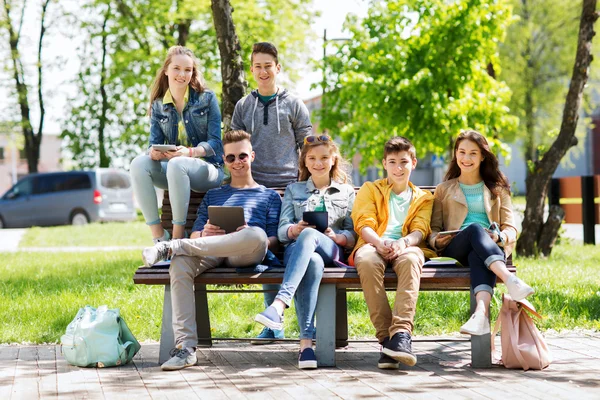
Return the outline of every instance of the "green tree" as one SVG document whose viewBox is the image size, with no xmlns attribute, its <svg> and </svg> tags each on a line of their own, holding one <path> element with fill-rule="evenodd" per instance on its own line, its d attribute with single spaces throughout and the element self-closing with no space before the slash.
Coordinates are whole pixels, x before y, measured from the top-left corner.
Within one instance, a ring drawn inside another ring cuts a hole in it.
<svg viewBox="0 0 600 400">
<path fill-rule="evenodd" d="M 551 178 L 563 157 L 567 154 L 569 149 L 578 143 L 575 134 L 580 112 L 584 89 L 588 80 L 592 58 L 592 38 L 597 34 L 594 30 L 594 25 L 599 15 L 597 11 L 597 0 L 583 0 L 581 6 L 581 13 L 575 53 L 575 59 L 563 110 L 559 133 L 548 148 L 539 159 L 533 162 L 526 181 L 527 186 L 526 205 L 524 216 L 522 233 L 517 243 L 517 249 L 520 255 L 527 256 L 536 256 L 540 253 L 545 256 L 550 255 L 565 212 L 560 207 L 555 205 L 550 207 L 547 219 L 544 222 L 544 204 Z"/>
<path fill-rule="evenodd" d="M 521 128 L 515 137 L 523 141 L 525 159 L 531 168 L 558 133 L 564 97 L 568 89 L 568 84 L 577 42 L 577 20 L 581 7 L 581 1 L 567 2 L 560 0 L 511 0 L 515 20 L 508 29 L 506 40 L 500 46 L 500 61 L 503 69 L 498 77 L 506 82 L 513 93 L 509 105 L 512 113 L 520 118 Z"/>
<path fill-rule="evenodd" d="M 336 54 L 327 58 L 326 92 L 324 96 L 320 125 L 342 139 L 345 151 L 361 153 L 363 167 L 381 158 L 384 143 L 390 136 L 401 135 L 413 141 L 419 153 L 431 152 L 442 154 L 448 149 L 450 141 L 461 129 L 474 128 L 489 136 L 502 136 L 515 130 L 518 120 L 510 115 L 507 106 L 511 93 L 506 84 L 493 78 L 488 70 L 499 70 L 497 48 L 498 42 L 502 40 L 511 17 L 510 7 L 503 0 L 391 0 L 372 3 L 367 17 L 361 21 L 354 17 L 348 19 L 345 26 L 351 32 L 351 39 L 338 45 Z"/>
<path fill-rule="evenodd" d="M 44 129 L 45 112 L 43 86 L 43 70 L 42 53 L 44 46 L 44 38 L 47 30 L 48 20 L 48 11 L 50 0 L 41 0 L 40 11 L 40 22 L 39 35 L 37 43 L 37 60 L 36 65 L 37 87 L 31 84 L 32 77 L 27 74 L 23 61 L 21 45 L 22 41 L 22 29 L 24 21 L 27 0 L 20 1 L 2 0 L 2 10 L 0 16 L 0 29 L 5 30 L 10 56 L 10 65 L 9 70 L 14 81 L 17 101 L 20 113 L 20 122 L 25 144 L 25 151 L 29 173 L 38 172 L 38 165 L 40 154 L 40 146 Z M 37 129 L 33 126 L 31 116 L 31 103 L 29 92 L 33 90 L 37 89 L 37 100 L 39 115 L 39 119 L 37 123 Z"/>
<path fill-rule="evenodd" d="M 191 48 L 200 59 L 201 69 L 210 88 L 220 93 L 220 59 L 212 17 L 210 0 L 179 0 L 172 2 L 157 0 L 90 0 L 82 6 L 86 11 L 80 22 L 82 31 L 89 38 L 87 47 L 81 49 L 82 68 L 77 81 L 80 93 L 73 98 L 70 116 L 64 125 L 63 136 L 76 164 L 80 166 L 113 165 L 126 164 L 147 145 L 149 130 L 147 117 L 149 86 L 169 47 L 178 43 Z M 306 58 L 306 53 L 311 35 L 306 35 L 314 14 L 311 10 L 312 0 L 275 0 L 267 2 L 256 0 L 232 1 L 234 9 L 233 18 L 238 31 L 244 61 L 249 57 L 252 42 L 260 40 L 274 40 L 287 64 L 292 65 Z M 104 138 L 100 142 L 100 127 Z M 102 145 L 105 156 L 100 157 Z M 103 67 L 106 75 L 101 79 Z M 249 73 L 249 63 L 245 67 Z"/>
</svg>

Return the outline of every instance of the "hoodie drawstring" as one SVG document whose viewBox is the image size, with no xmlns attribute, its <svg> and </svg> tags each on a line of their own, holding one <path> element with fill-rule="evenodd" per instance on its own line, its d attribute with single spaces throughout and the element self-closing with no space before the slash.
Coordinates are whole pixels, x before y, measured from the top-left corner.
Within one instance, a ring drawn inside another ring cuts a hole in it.
<svg viewBox="0 0 600 400">
<path fill-rule="evenodd" d="M 278 97 L 279 99 L 278 92 L 276 95 L 276 115 L 278 131 L 279 136 L 281 134 L 281 130 L 279 116 Z"/>
</svg>

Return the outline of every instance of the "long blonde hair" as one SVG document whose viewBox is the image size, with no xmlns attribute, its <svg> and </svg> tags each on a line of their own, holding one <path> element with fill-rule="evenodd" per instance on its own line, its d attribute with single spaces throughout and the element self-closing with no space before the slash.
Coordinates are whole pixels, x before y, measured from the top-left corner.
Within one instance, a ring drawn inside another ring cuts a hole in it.
<svg viewBox="0 0 600 400">
<path fill-rule="evenodd" d="M 168 51 L 167 56 L 162 66 L 158 71 L 152 83 L 150 93 L 150 103 L 148 111 L 148 115 L 150 115 L 152 104 L 155 100 L 164 96 L 168 88 L 168 78 L 165 73 L 172 61 L 172 58 L 177 55 L 184 55 L 190 57 L 193 62 L 192 76 L 189 84 L 197 93 L 202 93 L 205 89 L 201 73 L 198 68 L 199 62 L 190 49 L 182 46 L 172 46 Z"/>
<path fill-rule="evenodd" d="M 333 164 L 329 174 L 331 179 L 339 183 L 351 183 L 350 178 L 347 172 L 349 169 L 349 164 L 341 155 L 338 147 L 332 139 L 326 142 L 318 141 L 304 144 L 299 159 L 299 181 L 306 181 L 312 175 L 306 166 L 305 160 L 307 155 L 310 150 L 319 146 L 327 146 L 330 153 L 334 158 Z"/>
</svg>

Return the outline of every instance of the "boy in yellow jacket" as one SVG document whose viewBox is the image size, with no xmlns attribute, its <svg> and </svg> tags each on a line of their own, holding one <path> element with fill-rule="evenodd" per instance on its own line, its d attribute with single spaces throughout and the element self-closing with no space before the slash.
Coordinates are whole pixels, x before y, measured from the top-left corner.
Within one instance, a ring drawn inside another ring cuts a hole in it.
<svg viewBox="0 0 600 400">
<path fill-rule="evenodd" d="M 433 253 L 425 248 L 424 240 L 430 232 L 430 221 L 433 204 L 433 195 L 428 191 L 424 191 L 409 182 L 409 178 L 417 163 L 415 148 L 410 141 L 402 137 L 394 137 L 385 144 L 383 164 L 388 176 L 387 178 L 365 183 L 358 192 L 353 208 L 352 215 L 355 230 L 359 236 L 358 242 L 349 260 L 350 264 L 356 266 L 372 323 L 376 330 L 376 336 L 383 348 L 377 367 L 384 369 L 395 369 L 399 367 L 399 362 L 412 366 L 416 364 L 416 357 L 413 353 L 411 336 L 420 283 L 420 278 L 425 256 L 434 257 Z M 391 265 L 398 277 L 397 291 L 393 311 L 388 302 L 384 285 L 385 267 Z"/>
</svg>

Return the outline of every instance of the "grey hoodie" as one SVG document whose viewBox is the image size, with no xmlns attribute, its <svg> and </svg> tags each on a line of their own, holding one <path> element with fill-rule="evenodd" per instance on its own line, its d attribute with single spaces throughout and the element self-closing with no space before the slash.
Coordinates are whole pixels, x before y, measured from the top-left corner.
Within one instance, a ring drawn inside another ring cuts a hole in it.
<svg viewBox="0 0 600 400">
<path fill-rule="evenodd" d="M 311 134 L 312 128 L 308 110 L 302 101 L 285 90 L 280 88 L 276 97 L 265 104 L 258 96 L 258 91 L 254 90 L 237 103 L 233 114 L 231 128 L 243 130 L 251 134 L 251 141 L 256 157 L 252 165 L 252 175 L 256 182 L 267 187 L 286 186 L 290 183 L 296 182 L 298 177 L 298 169 L 299 151 L 303 144 L 305 137 Z"/>
</svg>

